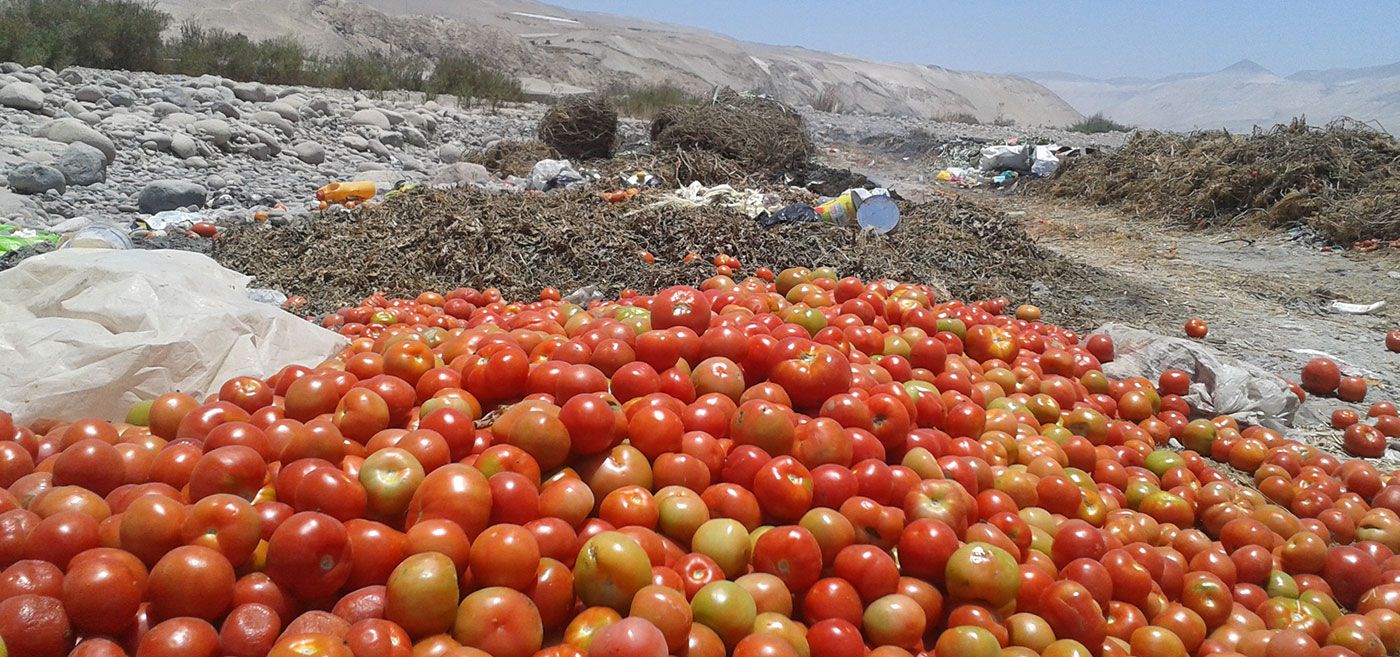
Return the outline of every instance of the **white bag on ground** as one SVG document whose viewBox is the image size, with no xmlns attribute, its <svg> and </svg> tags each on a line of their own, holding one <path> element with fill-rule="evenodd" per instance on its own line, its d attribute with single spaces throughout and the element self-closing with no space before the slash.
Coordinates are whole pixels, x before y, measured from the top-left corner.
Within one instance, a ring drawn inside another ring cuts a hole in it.
<svg viewBox="0 0 1400 657">
<path fill-rule="evenodd" d="M 1044 177 L 1052 175 L 1058 169 L 1060 162 L 1054 151 L 1058 148 L 1054 145 L 1041 145 L 1035 147 L 1035 151 L 1033 161 L 1031 165 L 1031 173 L 1037 176 Z"/>
<path fill-rule="evenodd" d="M 20 423 L 42 418 L 73 419 L 89 417 L 120 421 L 133 403 L 177 390 L 202 398 L 230 378 L 241 375 L 267 377 L 288 364 L 314 365 L 335 354 L 346 342 L 340 335 L 247 296 L 249 277 L 227 269 L 206 256 L 192 252 L 164 250 L 67 249 L 33 257 L 0 274 L 0 409 L 11 412 Z"/>
<path fill-rule="evenodd" d="M 1165 336 L 1119 324 L 1106 324 L 1092 333 L 1109 336 L 1115 345 L 1115 360 L 1103 365 L 1104 374 L 1116 378 L 1140 376 L 1156 382 L 1161 373 L 1168 369 L 1185 370 L 1192 380 L 1186 400 L 1201 416 L 1229 415 L 1242 422 L 1261 425 L 1278 430 L 1291 426 L 1300 402 L 1284 379 L 1249 363 L 1224 354 L 1200 342 Z"/>
<path fill-rule="evenodd" d="M 978 168 L 990 172 L 999 172 L 1007 170 L 1026 172 L 1031 168 L 1033 148 L 1029 146 L 1023 145 L 995 145 L 982 148 Z"/>
</svg>

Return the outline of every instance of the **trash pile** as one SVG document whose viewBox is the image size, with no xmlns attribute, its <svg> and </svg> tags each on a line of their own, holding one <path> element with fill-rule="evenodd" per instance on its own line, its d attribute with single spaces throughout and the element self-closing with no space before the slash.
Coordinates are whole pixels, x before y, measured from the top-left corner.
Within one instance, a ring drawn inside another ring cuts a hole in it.
<svg viewBox="0 0 1400 657">
<path fill-rule="evenodd" d="M 1375 242 L 1400 239 L 1400 144 L 1394 137 L 1349 119 L 1318 128 L 1296 121 L 1244 136 L 1212 131 L 1183 135 L 1149 132 L 1137 133 L 1123 149 L 1063 165 L 1047 190 L 1052 196 L 1082 200 L 1101 205 L 1117 205 L 1131 213 L 1159 215 L 1194 228 L 1257 223 L 1273 227 L 1307 226 L 1335 244 L 1354 244 L 1365 251 L 1377 247 Z"/>
<path fill-rule="evenodd" d="M 985 146 L 976 152 L 976 165 L 967 167 L 951 166 L 940 170 L 935 176 L 935 180 L 964 188 L 987 186 L 993 189 L 1003 189 L 1013 186 L 1024 177 L 1042 178 L 1051 176 L 1061 167 L 1061 161 L 1095 151 L 1088 148 L 1074 148 L 1053 144 L 1010 144 Z"/>
</svg>

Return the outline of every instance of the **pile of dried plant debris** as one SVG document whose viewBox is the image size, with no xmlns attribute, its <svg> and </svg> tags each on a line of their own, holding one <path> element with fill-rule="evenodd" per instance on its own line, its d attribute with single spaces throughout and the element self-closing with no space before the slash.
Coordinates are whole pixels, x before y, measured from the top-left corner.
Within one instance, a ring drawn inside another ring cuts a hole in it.
<svg viewBox="0 0 1400 657">
<path fill-rule="evenodd" d="M 564 98 L 552 105 L 542 118 L 538 130 L 539 140 L 568 159 L 608 158 L 612 156 L 618 132 L 618 115 L 611 103 L 604 97 L 596 95 L 581 95 Z"/>
<path fill-rule="evenodd" d="M 311 299 L 307 312 L 327 312 L 382 290 L 395 295 L 468 286 L 500 288 L 507 298 L 532 298 L 546 285 L 567 291 L 592 284 L 609 296 L 627 287 L 649 292 L 673 284 L 697 284 L 714 273 L 708 262 L 716 253 L 734 254 L 750 272 L 752 267 L 831 266 L 844 275 L 931 283 L 962 299 L 1006 295 L 1022 300 L 1035 299 L 1058 317 L 1090 323 L 1098 318 L 1098 301 L 1117 295 L 1126 300 L 1150 293 L 1142 290 L 1115 290 L 1104 272 L 1038 248 L 1014 219 L 975 203 L 943 198 L 922 205 L 903 202 L 900 228 L 885 237 L 824 223 L 799 223 L 766 229 L 734 210 L 710 206 L 679 209 L 652 204 L 663 192 L 648 191 L 624 204 L 608 204 L 591 191 L 571 190 L 548 193 L 506 194 L 467 189 L 444 191 L 424 189 L 402 194 L 386 203 L 283 228 L 254 224 L 234 227 L 216 241 L 213 256 L 224 265 L 255 277 L 257 284 Z M 796 191 L 790 200 L 813 200 L 804 192 Z M 655 263 L 645 262 L 642 250 L 654 254 Z M 702 258 L 684 262 L 691 252 Z"/>
<path fill-rule="evenodd" d="M 1065 161 L 1048 188 L 1050 195 L 1118 206 L 1138 215 L 1154 215 L 1198 227 L 1259 222 L 1269 226 L 1308 226 L 1332 242 L 1345 244 L 1364 239 L 1400 239 L 1400 144 L 1392 136 L 1355 121 L 1337 121 L 1323 128 L 1298 121 L 1242 136 L 1221 132 L 1200 132 L 1187 135 L 1139 132 L 1122 149 Z"/>
<path fill-rule="evenodd" d="M 662 111 L 652 123 L 650 133 L 654 151 L 710 151 L 736 162 L 748 171 L 763 177 L 774 177 L 801 169 L 816 151 L 804 127 L 801 116 L 792 108 L 772 99 L 738 94 L 724 89 L 708 104 L 675 106 Z"/>
</svg>

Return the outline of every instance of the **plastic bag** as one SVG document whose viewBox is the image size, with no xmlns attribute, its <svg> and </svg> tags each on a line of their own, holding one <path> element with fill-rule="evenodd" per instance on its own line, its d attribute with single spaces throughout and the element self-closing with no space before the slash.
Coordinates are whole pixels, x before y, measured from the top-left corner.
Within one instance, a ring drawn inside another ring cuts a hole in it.
<svg viewBox="0 0 1400 657">
<path fill-rule="evenodd" d="M 1047 146 L 1036 146 L 1033 161 L 1031 165 L 1031 173 L 1037 176 L 1043 177 L 1051 175 L 1059 168 L 1059 158 L 1054 154 L 1058 147 L 1054 145 Z"/>
<path fill-rule="evenodd" d="M 12 412 L 20 423 L 47 417 L 73 419 L 86 416 L 120 420 L 135 402 L 179 390 L 201 398 L 235 375 L 266 377 L 291 363 L 314 366 L 343 347 L 345 338 L 272 306 L 248 298 L 249 277 L 224 268 L 203 254 L 172 250 L 137 251 L 75 248 L 33 257 L 0 274 L 0 408 Z"/>
<path fill-rule="evenodd" d="M 38 231 L 23 229 L 8 225 L 0 225 L 0 254 L 4 254 L 43 242 L 56 243 L 59 239 L 59 235 L 44 231 Z"/>
<path fill-rule="evenodd" d="M 1119 324 L 1107 324 L 1092 333 L 1109 336 L 1115 345 L 1115 360 L 1103 365 L 1104 374 L 1114 378 L 1140 376 L 1155 381 L 1166 369 L 1182 369 L 1190 375 L 1192 382 L 1185 399 L 1200 416 L 1230 415 L 1238 420 L 1279 430 L 1291 426 L 1300 403 L 1285 380 L 1261 368 L 1224 354 L 1200 342 L 1166 336 Z"/>
<path fill-rule="evenodd" d="M 1031 167 L 1033 149 L 1027 146 L 995 145 L 982 148 L 978 168 L 989 171 L 1000 171 L 1011 170 L 1021 172 L 1029 171 Z"/>
<path fill-rule="evenodd" d="M 572 166 L 569 160 L 556 160 L 546 159 L 536 163 L 529 176 L 529 188 L 534 190 L 547 191 L 564 188 L 583 182 L 585 177 Z"/>
</svg>

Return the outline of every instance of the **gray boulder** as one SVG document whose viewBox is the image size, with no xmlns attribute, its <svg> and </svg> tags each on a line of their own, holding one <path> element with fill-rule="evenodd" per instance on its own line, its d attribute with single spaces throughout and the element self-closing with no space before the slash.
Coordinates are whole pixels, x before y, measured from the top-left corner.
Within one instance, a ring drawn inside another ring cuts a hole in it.
<svg viewBox="0 0 1400 657">
<path fill-rule="evenodd" d="M 210 142 L 219 147 L 226 147 L 232 139 L 234 133 L 230 124 L 223 120 L 210 118 L 197 121 L 190 126 L 193 131 L 206 137 Z"/>
<path fill-rule="evenodd" d="M 0 89 L 0 106 L 27 111 L 38 111 L 42 109 L 44 104 L 44 94 L 37 86 L 24 82 L 13 82 Z"/>
<path fill-rule="evenodd" d="M 295 132 L 295 126 L 289 121 L 276 112 L 268 111 L 260 111 L 252 114 L 247 117 L 248 121 L 271 127 L 275 129 L 282 134 L 290 136 Z"/>
<path fill-rule="evenodd" d="M 453 164 L 461 161 L 463 154 L 463 149 L 460 145 L 453 143 L 447 143 L 442 145 L 438 149 L 438 157 L 441 162 L 445 164 Z"/>
<path fill-rule="evenodd" d="M 474 163 L 460 162 L 440 167 L 434 174 L 430 182 L 434 185 L 445 185 L 460 186 L 472 183 L 483 182 L 491 179 L 491 174 L 484 166 Z"/>
<path fill-rule="evenodd" d="M 312 141 L 303 141 L 294 146 L 293 151 L 298 159 L 307 164 L 316 165 L 322 164 L 326 159 L 326 152 L 324 147 L 319 143 Z"/>
<path fill-rule="evenodd" d="M 366 125 L 376 127 L 382 129 L 388 129 L 391 125 L 390 120 L 384 113 L 376 109 L 365 109 L 355 112 L 351 117 L 351 123 L 355 125 Z"/>
<path fill-rule="evenodd" d="M 40 137 L 65 144 L 69 144 L 81 142 L 94 147 L 101 151 L 109 163 L 114 160 L 116 152 L 115 146 L 111 140 L 78 118 L 64 118 L 52 121 L 38 129 L 35 134 Z"/>
<path fill-rule="evenodd" d="M 269 87 L 260 83 L 253 82 L 237 83 L 232 88 L 233 93 L 238 99 L 250 102 L 269 102 L 275 100 L 277 96 Z"/>
<path fill-rule="evenodd" d="M 32 163 L 26 163 L 12 169 L 7 176 L 7 183 L 12 191 L 22 194 L 41 194 L 51 190 L 55 190 L 60 193 L 66 192 L 66 184 L 63 173 L 54 167 Z"/>
<path fill-rule="evenodd" d="M 266 105 L 265 111 L 276 113 L 283 119 L 290 122 L 296 122 L 300 120 L 300 114 L 298 110 L 290 104 L 284 101 L 278 101 Z"/>
<path fill-rule="evenodd" d="M 232 119 L 237 119 L 241 118 L 241 112 L 230 103 L 223 101 L 218 101 L 213 104 L 211 108 L 214 112 Z"/>
<path fill-rule="evenodd" d="M 77 90 L 74 94 L 75 99 L 81 102 L 87 102 L 91 103 L 99 101 L 105 98 L 107 92 L 103 87 L 96 85 L 85 85 Z"/>
<path fill-rule="evenodd" d="M 176 134 L 171 139 L 169 146 L 169 150 L 174 154 L 182 159 L 189 159 L 199 154 L 198 144 L 194 139 L 187 135 L 183 134 Z"/>
<path fill-rule="evenodd" d="M 120 89 L 113 92 L 107 96 L 107 100 L 114 106 L 121 107 L 129 107 L 135 105 L 137 101 L 136 95 L 125 89 Z"/>
<path fill-rule="evenodd" d="M 193 103 L 193 99 L 191 91 L 184 87 L 174 85 L 170 85 L 162 89 L 159 96 L 165 101 L 181 107 L 190 107 Z"/>
<path fill-rule="evenodd" d="M 139 194 L 137 204 L 141 213 L 154 214 L 162 211 L 173 210 L 189 206 L 202 206 L 206 202 L 208 194 L 206 188 L 196 183 L 182 180 L 160 180 L 148 184 Z"/>
<path fill-rule="evenodd" d="M 60 157 L 56 165 L 57 169 L 61 172 L 68 185 L 83 186 L 104 182 L 106 178 L 107 161 L 103 153 L 90 145 L 80 142 L 70 144 Z"/>
</svg>

